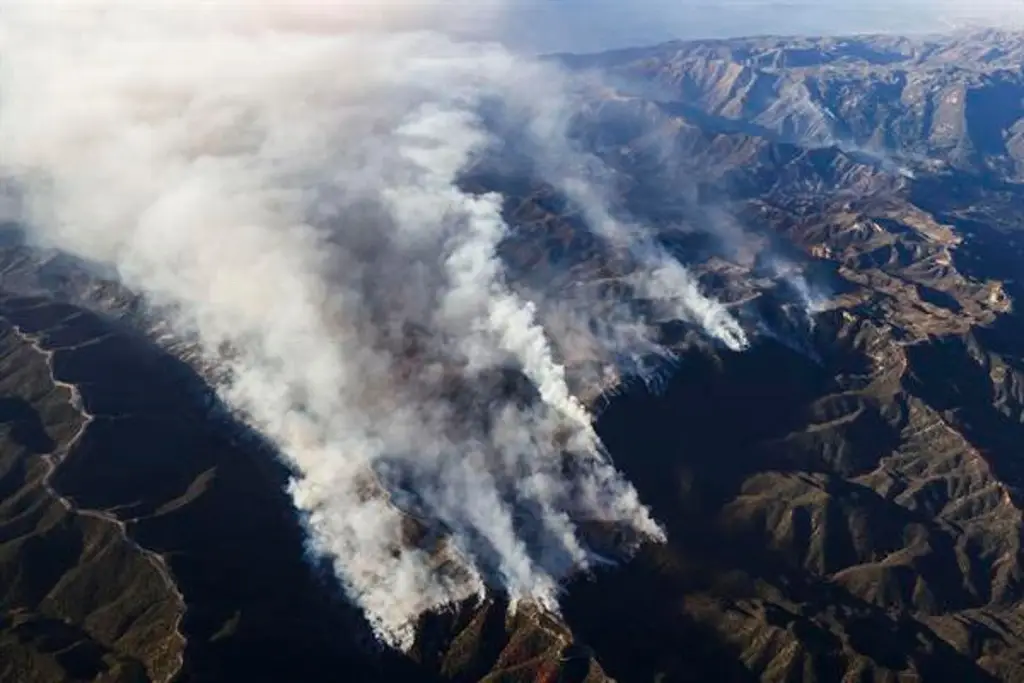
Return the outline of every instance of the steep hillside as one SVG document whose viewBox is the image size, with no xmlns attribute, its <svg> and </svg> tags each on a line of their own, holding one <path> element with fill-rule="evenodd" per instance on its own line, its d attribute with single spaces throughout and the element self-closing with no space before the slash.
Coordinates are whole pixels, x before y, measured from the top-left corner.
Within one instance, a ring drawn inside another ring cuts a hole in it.
<svg viewBox="0 0 1024 683">
<path fill-rule="evenodd" d="M 23 245 L 12 227 L 0 241 L 0 681 L 433 680 L 470 681 L 1014 681 L 1024 679 L 1024 460 L 1024 316 L 1021 155 L 1024 37 L 992 32 L 945 38 L 759 39 L 681 43 L 562 60 L 577 70 L 603 69 L 600 87 L 588 80 L 573 132 L 614 171 L 607 184 L 617 209 L 694 270 L 704 289 L 728 304 L 754 340 L 747 352 L 728 351 L 677 320 L 648 322 L 674 358 L 651 359 L 646 384 L 627 372 L 614 373 L 584 335 L 558 349 L 578 394 L 600 413 L 597 427 L 612 456 L 668 531 L 668 541 L 569 582 L 558 615 L 525 603 L 511 610 L 504 594 L 423 618 L 412 650 L 401 655 L 379 648 L 329 572 L 307 556 L 301 521 L 284 491 L 289 474 L 268 445 L 225 412 L 209 388 L 218 368 L 205 366 L 186 339 L 169 335 L 155 312 L 104 274 L 58 254 Z M 501 190 L 514 233 L 500 248 L 520 292 L 527 296 L 542 282 L 599 306 L 646 306 L 630 285 L 631 261 L 592 235 L 558 192 L 499 159 L 484 162 L 464 179 L 470 191 Z M 614 548 L 616 530 L 594 526 L 591 535 Z M 427 534 L 410 520 L 408 542 Z M 537 314 L 558 321 L 541 300 Z M 510 397 L 526 400 L 511 381 Z"/>
<path fill-rule="evenodd" d="M 574 67 L 599 67 L 612 73 L 629 93 L 650 98 L 664 105 L 686 108 L 704 128 L 744 131 L 778 140 L 842 147 L 888 158 L 909 168 L 929 169 L 946 165 L 1018 177 L 1020 173 L 1024 82 L 1020 67 L 1024 46 L 1024 37 L 1020 33 L 989 31 L 958 34 L 952 37 L 910 38 L 887 36 L 844 38 L 759 38 L 736 40 L 682 42 L 586 57 L 565 57 Z"/>
</svg>

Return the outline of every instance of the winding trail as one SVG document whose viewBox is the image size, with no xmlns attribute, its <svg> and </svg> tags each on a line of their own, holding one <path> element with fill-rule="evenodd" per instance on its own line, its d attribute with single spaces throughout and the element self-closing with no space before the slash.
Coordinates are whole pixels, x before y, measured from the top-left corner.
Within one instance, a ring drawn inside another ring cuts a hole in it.
<svg viewBox="0 0 1024 683">
<path fill-rule="evenodd" d="M 46 468 L 42 481 L 43 489 L 71 514 L 83 517 L 90 517 L 115 526 L 123 540 L 143 556 L 156 571 L 168 592 L 174 595 L 179 604 L 172 637 L 178 647 L 173 666 L 162 678 L 153 679 L 169 683 L 177 677 L 184 664 L 184 652 L 187 641 L 180 628 L 186 608 L 185 596 L 180 591 L 164 556 L 141 545 L 132 538 L 124 521 L 106 511 L 81 508 L 53 487 L 52 480 L 59 466 L 82 438 L 90 424 L 96 419 L 87 409 L 77 386 L 57 378 L 53 358 L 56 350 L 73 349 L 96 341 L 54 349 L 45 349 L 37 338 L 25 332 L 11 321 L 11 329 L 23 342 L 41 355 L 46 363 L 53 385 L 68 390 L 70 404 L 82 416 L 82 423 L 78 430 L 67 442 L 50 453 L 41 456 Z"/>
</svg>

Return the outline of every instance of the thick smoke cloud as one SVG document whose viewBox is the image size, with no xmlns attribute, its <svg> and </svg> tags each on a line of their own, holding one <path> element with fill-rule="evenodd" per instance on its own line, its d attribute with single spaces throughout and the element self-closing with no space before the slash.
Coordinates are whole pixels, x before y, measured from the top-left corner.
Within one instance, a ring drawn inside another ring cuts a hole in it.
<svg viewBox="0 0 1024 683">
<path fill-rule="evenodd" d="M 599 521 L 656 540 L 663 533 L 602 451 L 586 408 L 573 396 L 557 351 L 577 334 L 614 358 L 650 348 L 643 323 L 621 306 L 610 319 L 595 322 L 578 302 L 566 302 L 558 325 L 542 325 L 537 304 L 557 310 L 556 293 L 539 291 L 536 303 L 511 288 L 496 248 L 507 233 L 500 195 L 467 193 L 459 177 L 501 144 L 484 121 L 484 111 L 508 111 L 525 123 L 523 149 L 535 150 L 535 166 L 581 210 L 594 232 L 637 262 L 633 284 L 669 315 L 691 321 L 734 349 L 746 345 L 745 334 L 721 305 L 703 296 L 685 270 L 613 213 L 564 133 L 567 88 L 552 65 L 533 62 L 500 46 L 467 39 L 507 22 L 509 7 L 493 3 L 234 2 L 90 0 L 28 3 L 0 0 L 0 175 L 20 192 L 20 216 L 35 239 L 110 268 L 173 322 L 179 336 L 196 339 L 227 403 L 277 446 L 297 472 L 290 490 L 308 525 L 312 548 L 332 561 L 349 596 L 363 608 L 382 639 L 407 646 L 413 621 L 426 610 L 479 595 L 488 584 L 555 609 L 559 581 L 594 560 L 581 529 Z"/>
</svg>

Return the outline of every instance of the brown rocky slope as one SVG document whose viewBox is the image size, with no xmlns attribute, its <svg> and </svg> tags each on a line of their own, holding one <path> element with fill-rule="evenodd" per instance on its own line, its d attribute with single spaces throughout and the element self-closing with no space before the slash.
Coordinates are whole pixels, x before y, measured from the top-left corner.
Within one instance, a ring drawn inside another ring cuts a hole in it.
<svg viewBox="0 0 1024 683">
<path fill-rule="evenodd" d="M 602 410 L 598 427 L 612 454 L 670 532 L 667 545 L 645 547 L 632 561 L 570 584 L 559 616 L 524 608 L 509 616 L 501 599 L 425 619 L 409 658 L 378 652 L 367 641 L 365 626 L 304 556 L 300 526 L 281 488 L 286 474 L 260 442 L 212 412 L 203 381 L 190 367 L 139 334 L 133 298 L 55 258 L 9 242 L 0 253 L 0 428 L 0 577 L 0 668 L 0 680 L 221 680 L 756 681 L 1015 681 L 1024 677 L 1024 557 L 1021 553 L 1024 421 L 1024 322 L 1016 308 L 1024 293 L 1016 278 L 1024 258 L 1011 112 L 996 121 L 975 105 L 1020 75 L 1010 68 L 1020 38 L 987 34 L 947 39 L 756 40 L 678 44 L 573 61 L 579 69 L 599 65 L 619 80 L 588 103 L 578 122 L 582 137 L 617 170 L 622 206 L 649 228 L 757 333 L 753 349 L 735 354 L 702 342 L 684 326 L 663 324 L 664 337 L 680 354 L 675 369 L 657 391 L 633 382 L 612 399 L 601 395 L 608 385 L 586 383 L 587 354 L 564 349 L 583 391 Z M 550 189 L 486 174 L 468 182 L 505 188 L 516 233 L 504 252 L 528 289 L 531 274 L 558 275 L 566 288 L 620 285 L 629 268 L 588 236 Z M 1003 129 L 1001 147 L 979 133 L 972 115 Z M 812 311 L 805 310 L 796 271 L 814 291 Z M 947 94 L 963 83 L 962 112 Z M 797 82 L 824 118 L 809 114 Z"/>
</svg>

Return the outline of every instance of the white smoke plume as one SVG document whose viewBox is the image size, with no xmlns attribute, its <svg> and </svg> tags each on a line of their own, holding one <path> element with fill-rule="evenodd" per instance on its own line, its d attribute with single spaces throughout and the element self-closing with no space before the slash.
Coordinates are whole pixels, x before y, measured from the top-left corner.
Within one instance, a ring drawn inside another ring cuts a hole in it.
<svg viewBox="0 0 1024 683">
<path fill-rule="evenodd" d="M 666 319 L 680 319 L 697 323 L 711 335 L 733 350 L 743 350 L 749 343 L 746 334 L 724 305 L 702 294 L 695 279 L 672 257 L 639 228 L 626 226 L 616 220 L 594 192 L 592 185 L 574 179 L 562 183 L 567 195 L 583 207 L 585 217 L 598 233 L 613 242 L 626 242 L 635 256 L 644 267 L 631 281 L 641 295 L 655 302 L 659 315 Z"/>
<path fill-rule="evenodd" d="M 60 2 L 0 0 L 0 176 L 19 186 L 25 221 L 36 240 L 109 267 L 171 319 L 179 334 L 196 338 L 218 372 L 223 399 L 277 446 L 297 472 L 290 491 L 306 519 L 313 548 L 334 562 L 341 583 L 384 640 L 408 646 L 413 623 L 422 612 L 481 594 L 487 584 L 555 609 L 559 581 L 592 560 L 580 522 L 605 521 L 657 540 L 663 533 L 602 451 L 586 408 L 570 393 L 565 374 L 533 304 L 509 288 L 496 248 L 507 232 L 500 195 L 468 193 L 459 186 L 460 175 L 497 143 L 480 118 L 486 104 L 500 101 L 532 121 L 537 142 L 569 153 L 570 146 L 544 114 L 559 80 L 553 70 L 494 45 L 464 38 L 503 16 L 503 3 L 303 1 L 275 4 L 256 2 L 65 0 Z M 612 219 L 598 192 L 578 178 L 562 184 L 601 237 L 623 243 L 638 255 L 637 283 L 672 310 L 738 349 L 746 343 L 743 332 L 721 306 L 703 297 L 682 267 Z M 618 334 L 601 335 L 615 353 L 626 352 L 639 322 L 622 320 Z M 525 402 L 508 369 L 530 380 L 538 399 Z"/>
</svg>

